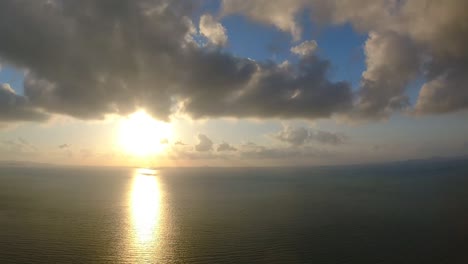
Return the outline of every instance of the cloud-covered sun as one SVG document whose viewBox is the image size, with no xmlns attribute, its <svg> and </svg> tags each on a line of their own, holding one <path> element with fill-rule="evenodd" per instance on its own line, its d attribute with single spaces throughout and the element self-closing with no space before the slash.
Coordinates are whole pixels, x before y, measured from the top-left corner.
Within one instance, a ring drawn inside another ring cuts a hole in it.
<svg viewBox="0 0 468 264">
<path fill-rule="evenodd" d="M 119 144 L 123 151 L 129 154 L 142 157 L 161 153 L 166 149 L 168 141 L 171 141 L 172 132 L 172 128 L 170 124 L 155 120 L 143 110 L 136 112 L 121 120 L 119 126 L 119 134 L 118 136 Z"/>
</svg>

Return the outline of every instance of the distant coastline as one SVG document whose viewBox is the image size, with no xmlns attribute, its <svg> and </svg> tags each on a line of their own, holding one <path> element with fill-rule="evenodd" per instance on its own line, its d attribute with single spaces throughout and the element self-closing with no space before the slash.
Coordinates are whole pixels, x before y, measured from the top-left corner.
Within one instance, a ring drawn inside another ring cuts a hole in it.
<svg viewBox="0 0 468 264">
<path fill-rule="evenodd" d="M 303 165 L 295 166 L 182 166 L 176 167 L 177 166 L 170 167 L 172 166 L 151 167 L 154 169 L 165 169 L 184 168 L 188 169 L 193 168 L 207 168 L 205 169 L 214 168 L 317 168 L 350 167 L 373 166 L 411 165 L 419 165 L 448 162 L 468 162 L 468 155 L 464 155 L 460 156 L 449 156 L 445 157 L 441 156 L 436 156 L 428 158 L 399 160 L 383 162 L 358 163 L 329 165 L 319 165 L 301 166 Z M 106 168 L 111 169 L 140 168 L 136 166 L 120 166 L 110 165 L 106 166 L 92 165 L 83 165 L 61 164 L 47 163 L 27 161 L 9 160 L 0 160 L 0 167 L 59 167 L 82 168 Z"/>
</svg>

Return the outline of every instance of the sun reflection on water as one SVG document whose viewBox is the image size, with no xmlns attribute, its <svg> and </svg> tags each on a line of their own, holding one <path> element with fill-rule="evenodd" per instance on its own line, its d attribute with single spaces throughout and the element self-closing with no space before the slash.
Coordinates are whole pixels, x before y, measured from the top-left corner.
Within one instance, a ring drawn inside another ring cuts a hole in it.
<svg viewBox="0 0 468 264">
<path fill-rule="evenodd" d="M 132 224 L 133 224 L 133 234 L 135 246 L 141 251 L 147 251 L 143 248 L 152 248 L 156 246 L 158 239 L 159 224 L 161 215 L 161 193 L 157 175 L 159 171 L 147 169 L 138 169 L 135 174 L 132 187 L 130 200 Z"/>
</svg>

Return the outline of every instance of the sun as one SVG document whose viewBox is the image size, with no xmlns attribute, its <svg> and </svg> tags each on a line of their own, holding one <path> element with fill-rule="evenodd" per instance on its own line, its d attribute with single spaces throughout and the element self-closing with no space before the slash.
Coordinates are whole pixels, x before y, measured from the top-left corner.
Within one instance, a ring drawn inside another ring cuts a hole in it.
<svg viewBox="0 0 468 264">
<path fill-rule="evenodd" d="M 172 135 L 172 128 L 170 124 L 153 119 L 152 117 L 143 110 L 136 112 L 121 120 L 119 126 L 119 144 L 123 151 L 132 155 L 142 157 L 161 153 L 165 150 Z"/>
</svg>

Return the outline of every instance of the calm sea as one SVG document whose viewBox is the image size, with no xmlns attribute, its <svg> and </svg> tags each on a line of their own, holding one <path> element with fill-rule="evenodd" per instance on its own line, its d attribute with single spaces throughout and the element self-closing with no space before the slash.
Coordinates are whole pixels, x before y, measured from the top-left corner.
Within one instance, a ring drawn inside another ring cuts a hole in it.
<svg viewBox="0 0 468 264">
<path fill-rule="evenodd" d="M 464 162 L 437 162 L 366 166 L 358 166 L 327 168 L 215 168 L 144 170 L 130 169 L 0 167 L 0 263 L 360 263 L 437 263 L 468 264 L 468 164 Z"/>
</svg>

